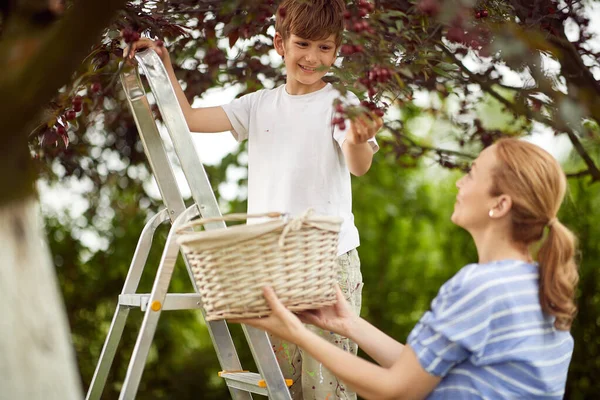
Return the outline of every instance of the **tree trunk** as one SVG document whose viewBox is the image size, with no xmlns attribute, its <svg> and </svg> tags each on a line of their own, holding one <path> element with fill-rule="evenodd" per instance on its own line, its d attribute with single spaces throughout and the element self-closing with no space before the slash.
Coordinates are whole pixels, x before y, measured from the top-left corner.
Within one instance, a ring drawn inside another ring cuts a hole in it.
<svg viewBox="0 0 600 400">
<path fill-rule="evenodd" d="M 0 207 L 0 295 L 2 299 L 0 305 L 0 398 L 5 399 L 25 399 L 66 400 L 83 398 L 75 356 L 70 340 L 70 332 L 53 265 L 43 232 L 38 203 L 34 196 L 21 201 L 8 203 Z"/>
</svg>

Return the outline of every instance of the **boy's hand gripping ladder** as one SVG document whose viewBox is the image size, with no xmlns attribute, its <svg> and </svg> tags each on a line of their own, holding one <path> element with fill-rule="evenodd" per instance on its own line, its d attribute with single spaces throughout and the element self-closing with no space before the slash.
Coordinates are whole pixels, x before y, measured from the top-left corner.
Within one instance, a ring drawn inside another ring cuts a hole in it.
<svg viewBox="0 0 600 400">
<path fill-rule="evenodd" d="M 137 68 L 121 74 L 121 80 L 143 144 L 145 152 L 166 207 L 147 222 L 141 233 L 116 309 L 102 352 L 86 397 L 87 400 L 100 399 L 130 308 L 139 307 L 144 314 L 143 320 L 120 394 L 120 400 L 134 399 L 142 377 L 144 367 L 162 310 L 200 309 L 203 313 L 199 294 L 167 294 L 179 249 L 176 239 L 177 228 L 198 215 L 205 218 L 221 216 L 215 197 L 202 164 L 195 150 L 187 124 L 164 66 L 156 53 L 150 49 L 136 54 L 137 65 L 144 72 L 161 113 L 194 200 L 194 204 L 186 209 L 164 146 L 150 108 Z M 224 378 L 233 399 L 247 400 L 252 398 L 251 392 L 261 394 L 277 400 L 292 400 L 287 386 L 292 382 L 284 380 L 266 332 L 244 325 L 243 330 L 260 373 L 244 372 L 225 321 L 207 322 L 208 330 L 218 357 L 222 371 L 219 375 Z M 172 223 L 151 292 L 147 294 L 136 293 L 156 228 L 167 220 Z M 207 229 L 224 228 L 226 224 L 222 221 L 207 225 Z M 189 264 L 183 256 L 192 283 L 197 290 Z"/>
</svg>

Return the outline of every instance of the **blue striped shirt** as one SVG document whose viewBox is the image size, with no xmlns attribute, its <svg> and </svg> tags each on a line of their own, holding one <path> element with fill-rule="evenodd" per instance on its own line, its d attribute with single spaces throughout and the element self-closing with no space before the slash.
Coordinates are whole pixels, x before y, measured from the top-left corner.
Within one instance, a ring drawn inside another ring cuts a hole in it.
<svg viewBox="0 0 600 400">
<path fill-rule="evenodd" d="M 554 317 L 542 312 L 539 300 L 538 266 L 520 261 L 504 260 L 485 264 L 471 264 L 464 267 L 452 278 L 443 285 L 431 305 L 431 310 L 426 312 L 409 336 L 408 343 L 415 352 L 423 368 L 432 375 L 443 377 L 441 381 L 427 399 L 489 399 L 510 398 L 543 399 L 562 399 L 573 348 L 573 339 L 569 332 L 554 329 Z"/>
</svg>

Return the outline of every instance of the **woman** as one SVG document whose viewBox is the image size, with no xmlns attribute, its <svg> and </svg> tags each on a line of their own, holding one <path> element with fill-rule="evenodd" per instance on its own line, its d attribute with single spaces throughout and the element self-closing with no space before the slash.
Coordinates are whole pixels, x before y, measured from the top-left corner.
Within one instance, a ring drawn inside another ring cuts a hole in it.
<svg viewBox="0 0 600 400">
<path fill-rule="evenodd" d="M 566 191 L 566 177 L 556 159 L 536 145 L 515 139 L 504 139 L 482 151 L 468 174 L 457 181 L 458 193 L 451 221 L 471 233 L 478 252 L 478 263 L 465 266 L 443 286 L 427 311 L 410 334 L 406 346 L 399 343 L 351 312 L 338 287 L 337 305 L 294 315 L 283 306 L 270 288 L 265 288 L 265 296 L 273 311 L 269 317 L 236 321 L 257 327 L 298 345 L 317 359 L 365 399 L 429 399 L 562 398 L 573 347 L 573 340 L 569 332 L 576 310 L 573 297 L 579 274 L 574 260 L 575 237 L 556 217 Z M 302 321 L 353 339 L 379 366 L 344 352 L 310 332 Z M 532 258 L 533 247 L 538 248 L 536 261 Z"/>
</svg>

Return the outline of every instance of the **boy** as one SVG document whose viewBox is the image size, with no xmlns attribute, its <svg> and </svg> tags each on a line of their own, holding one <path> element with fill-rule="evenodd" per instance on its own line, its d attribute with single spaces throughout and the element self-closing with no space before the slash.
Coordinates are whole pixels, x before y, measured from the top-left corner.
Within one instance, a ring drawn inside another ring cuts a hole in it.
<svg viewBox="0 0 600 400">
<path fill-rule="evenodd" d="M 359 238 L 351 208 L 351 194 L 350 173 L 359 176 L 367 172 L 371 165 L 373 154 L 379 149 L 374 137 L 381 125 L 381 119 L 356 118 L 345 127 L 341 124 L 331 124 L 335 115 L 334 100 L 340 98 L 340 93 L 322 79 L 335 60 L 342 40 L 345 4 L 343 0 L 285 0 L 280 4 L 276 17 L 275 49 L 283 58 L 287 73 L 286 84 L 271 90 L 262 90 L 243 96 L 226 105 L 206 108 L 191 108 L 175 76 L 167 51 L 146 38 L 132 44 L 133 50 L 150 47 L 157 52 L 165 64 L 190 130 L 194 132 L 220 132 L 230 130 L 239 143 L 248 138 L 248 214 L 278 211 L 298 215 L 312 207 L 317 214 L 343 217 L 340 234 L 338 253 L 338 283 L 356 313 L 360 313 L 362 282 L 358 252 Z M 302 354 L 302 349 L 271 336 L 272 344 L 285 377 L 293 379 L 294 383 L 290 390 L 294 399 L 356 399 L 355 395 L 315 360 Z M 356 354 L 357 346 L 346 338 L 313 327 L 319 334 L 339 347 Z M 346 104 L 359 105 L 356 96 L 350 93 L 342 100 Z"/>
</svg>

